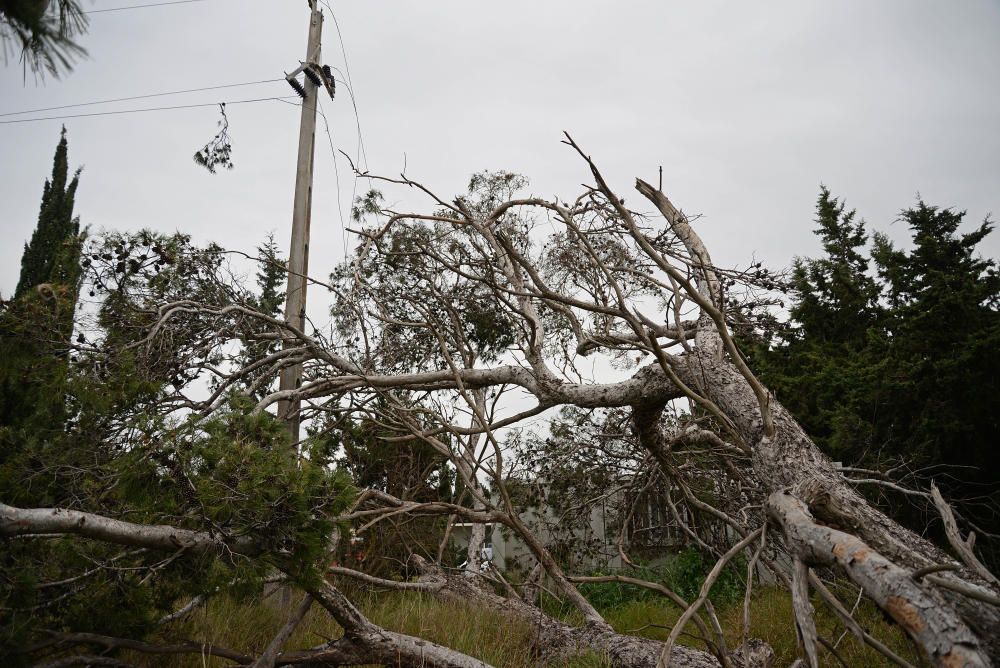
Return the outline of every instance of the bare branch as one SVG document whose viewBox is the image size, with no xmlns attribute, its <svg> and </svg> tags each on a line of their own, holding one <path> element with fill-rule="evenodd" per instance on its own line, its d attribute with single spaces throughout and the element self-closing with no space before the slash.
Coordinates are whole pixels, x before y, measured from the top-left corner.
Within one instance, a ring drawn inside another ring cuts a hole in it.
<svg viewBox="0 0 1000 668">
<path fill-rule="evenodd" d="M 173 551 L 183 548 L 192 552 L 216 552 L 225 550 L 250 556 L 259 555 L 262 551 L 252 540 L 242 537 L 228 539 L 213 536 L 206 532 L 188 530 L 166 525 L 146 525 L 127 522 L 90 513 L 58 508 L 45 508 L 23 509 L 0 503 L 0 536 L 10 537 L 28 534 L 74 534 L 97 540 L 133 547 Z"/>
<path fill-rule="evenodd" d="M 305 616 L 311 606 L 313 599 L 308 593 L 293 612 L 286 623 L 279 631 L 268 645 L 264 653 L 252 664 L 250 668 L 274 668 L 279 653 L 282 647 Z"/>
<path fill-rule="evenodd" d="M 975 535 L 971 535 L 968 541 L 962 539 L 951 508 L 944 499 L 936 485 L 932 483 L 931 488 L 931 495 L 935 505 L 942 518 L 948 541 L 964 563 L 987 582 L 996 586 L 1000 585 L 1000 580 L 989 571 L 976 556 L 972 548 L 972 543 Z"/>
</svg>

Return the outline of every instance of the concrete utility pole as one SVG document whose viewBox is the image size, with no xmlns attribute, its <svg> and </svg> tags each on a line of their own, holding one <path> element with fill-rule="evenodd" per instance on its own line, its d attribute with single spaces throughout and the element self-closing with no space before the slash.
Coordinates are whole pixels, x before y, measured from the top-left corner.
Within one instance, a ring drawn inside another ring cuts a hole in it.
<svg viewBox="0 0 1000 668">
<path fill-rule="evenodd" d="M 305 62 L 285 78 L 303 99 L 301 114 L 290 251 L 288 261 L 288 277 L 286 293 L 285 322 L 301 331 L 305 332 L 305 317 L 313 175 L 313 163 L 318 92 L 322 84 L 333 97 L 333 80 L 328 68 L 320 67 L 321 39 L 323 16 L 315 0 L 309 0 L 310 21 Z M 288 421 L 292 442 L 299 442 L 300 420 L 300 400 L 281 400 L 278 405 L 278 416 Z M 301 384 L 302 364 L 297 364 L 281 370 L 280 391 L 296 390 Z M 302 85 L 296 78 L 300 72 L 305 74 Z M 285 346 L 295 346 L 294 341 Z"/>
</svg>

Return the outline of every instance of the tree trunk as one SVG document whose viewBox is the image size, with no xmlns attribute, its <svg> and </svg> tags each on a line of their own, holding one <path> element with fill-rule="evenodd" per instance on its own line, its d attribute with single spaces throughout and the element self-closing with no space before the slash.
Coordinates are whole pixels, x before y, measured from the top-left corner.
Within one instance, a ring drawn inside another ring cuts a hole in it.
<svg viewBox="0 0 1000 668">
<path fill-rule="evenodd" d="M 463 577 L 447 577 L 433 565 L 418 557 L 412 559 L 422 576 L 421 581 L 439 583 L 433 595 L 441 598 L 489 608 L 521 623 L 529 623 L 536 633 L 533 644 L 540 663 L 562 660 L 577 654 L 589 651 L 605 657 L 617 668 L 655 668 L 664 646 L 660 641 L 621 634 L 616 632 L 606 625 L 588 623 L 576 628 L 549 616 L 537 607 L 517 598 L 505 598 L 497 595 L 481 585 L 481 581 L 473 581 Z M 735 668 L 768 668 L 773 664 L 774 653 L 765 643 L 752 639 L 747 645 L 738 649 L 728 658 Z M 718 668 L 721 661 L 711 653 L 683 646 L 673 646 L 670 666 L 677 668 Z"/>
<path fill-rule="evenodd" d="M 682 379 L 717 404 L 734 423 L 745 442 L 751 446 L 753 470 L 767 492 L 784 493 L 787 501 L 772 493 L 767 510 L 783 532 L 791 554 L 807 556 L 807 564 L 816 566 L 837 565 L 907 631 L 937 665 L 991 665 L 991 658 L 1000 657 L 1000 613 L 995 606 L 946 589 L 916 586 L 896 594 L 894 589 L 906 573 L 937 564 L 956 564 L 952 557 L 932 543 L 897 523 L 866 501 L 836 470 L 830 460 L 820 451 L 787 410 L 772 398 L 769 405 L 774 426 L 774 435 L 766 436 L 758 400 L 744 376 L 727 359 L 695 353 L 686 357 L 687 365 L 678 371 Z M 943 577 L 972 584 L 989 593 L 991 585 L 970 568 Z M 857 563 L 857 550 L 865 549 L 879 565 L 866 570 Z M 856 558 L 846 559 L 844 550 L 850 549 Z M 788 512 L 786 506 L 797 504 L 797 513 Z M 815 542 L 820 535 L 827 537 L 821 547 Z M 937 619 L 942 611 L 949 611 L 948 619 Z"/>
</svg>

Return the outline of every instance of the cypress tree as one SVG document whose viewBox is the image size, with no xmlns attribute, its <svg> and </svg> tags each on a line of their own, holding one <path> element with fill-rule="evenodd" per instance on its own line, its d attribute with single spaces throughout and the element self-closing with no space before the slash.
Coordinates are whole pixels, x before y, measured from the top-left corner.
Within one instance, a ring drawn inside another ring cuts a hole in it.
<svg viewBox="0 0 1000 668">
<path fill-rule="evenodd" d="M 72 179 L 68 181 L 68 148 L 65 126 L 55 153 L 51 178 L 45 182 L 37 225 L 23 253 L 20 277 L 14 295 L 15 299 L 24 297 L 27 292 L 41 284 L 57 285 L 73 292 L 65 296 L 75 305 L 77 285 L 80 277 L 79 256 L 79 218 L 73 216 L 74 201 L 80 173 L 79 168 L 74 174 Z"/>
<path fill-rule="evenodd" d="M 79 218 L 73 216 L 74 201 L 80 170 L 69 177 L 66 131 L 63 127 L 55 153 L 51 178 L 45 181 L 37 225 L 23 254 L 20 278 L 12 300 L 0 312 L 0 432 L 31 426 L 46 430 L 60 431 L 65 415 L 62 403 L 51 399 L 61 395 L 67 369 L 67 352 L 73 331 L 75 310 L 81 278 L 80 256 L 81 246 Z"/>
</svg>

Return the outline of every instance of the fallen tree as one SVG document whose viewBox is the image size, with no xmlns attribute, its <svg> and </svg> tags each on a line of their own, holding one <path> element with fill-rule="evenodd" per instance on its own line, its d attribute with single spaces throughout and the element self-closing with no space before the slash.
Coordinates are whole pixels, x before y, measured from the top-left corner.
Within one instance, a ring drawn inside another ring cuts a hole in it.
<svg viewBox="0 0 1000 668">
<path fill-rule="evenodd" d="M 472 657 L 375 626 L 326 577 L 331 575 L 470 600 L 532 622 L 539 630 L 537 652 L 541 661 L 583 648 L 601 652 L 619 666 L 766 666 L 772 659 L 766 645 L 749 639 L 730 649 L 707 597 L 713 580 L 738 553 L 761 561 L 791 588 L 804 661 L 815 667 L 827 642 L 816 633 L 808 590 L 813 586 L 858 636 L 899 664 L 904 661 L 866 634 L 810 570 L 830 569 L 859 588 L 906 632 L 935 666 L 987 666 L 1000 656 L 999 588 L 960 533 L 943 498 L 939 504 L 962 561 L 895 522 L 864 499 L 756 377 L 737 348 L 731 329 L 742 300 L 756 299 L 779 287 L 773 275 L 717 268 L 688 218 L 659 190 L 639 179 L 635 190 L 656 213 L 648 216 L 628 207 L 582 150 L 567 136 L 595 181 L 573 202 L 515 195 L 522 182 L 511 174 L 476 175 L 467 196 L 448 201 L 406 177 L 373 180 L 425 193 L 438 209 L 416 215 L 387 208 L 376 190 L 357 203 L 358 220 L 368 217 L 355 258 L 338 269 L 330 282 L 312 281 L 332 292 L 337 332 L 332 339 L 291 327 L 220 286 L 218 267 L 203 259 L 206 287 L 193 298 L 191 290 L 124 292 L 114 307 L 130 317 L 130 339 L 122 344 L 141 364 L 188 378 L 209 374 L 213 380 L 210 396 L 199 398 L 181 381 L 154 399 L 164 413 L 183 409 L 208 420 L 236 393 L 260 397 L 250 414 L 265 420 L 267 408 L 293 399 L 320 433 L 306 443 L 334 443 L 346 423 L 365 419 L 378 425 L 382 438 L 402 448 L 419 441 L 450 462 L 462 485 L 454 498 L 418 500 L 362 489 L 348 508 L 315 507 L 311 512 L 362 534 L 375 525 L 431 515 L 446 520 L 436 565 L 420 560 L 421 580 L 395 583 L 346 567 L 328 568 L 330 548 L 307 564 L 293 558 L 288 541 L 260 544 L 260 523 L 236 533 L 217 523 L 204 530 L 149 526 L 70 509 L 0 507 L 0 535 L 11 537 L 64 533 L 136 548 L 210 554 L 227 563 L 250 557 L 286 572 L 345 629 L 345 636 L 320 648 L 281 652 L 271 648 L 257 665 L 372 663 L 439 666 L 481 665 Z M 514 491 L 518 459 L 504 439 L 531 420 L 559 406 L 628 411 L 630 428 L 617 436 L 632 449 L 636 470 L 654 470 L 677 494 L 670 508 L 707 517 L 725 528 L 715 540 L 691 531 L 690 540 L 719 557 L 698 596 L 689 602 L 663 591 L 685 611 L 666 644 L 617 634 L 577 587 L 580 577 L 568 572 L 524 515 Z M 513 584 L 502 578 L 485 586 L 475 571 L 481 531 L 473 532 L 465 574 L 447 577 L 442 570 L 450 528 L 458 521 L 477 526 L 501 524 L 525 543 L 548 583 L 580 612 L 585 624 L 575 628 L 546 615 Z M 262 392 L 281 369 L 304 363 L 304 383 L 296 390 Z M 159 431 L 146 447 L 164 452 L 164 466 L 184 485 L 183 461 Z M 226 356 L 226 341 L 284 343 L 251 360 Z M 589 354 L 619 365 L 618 379 L 587 378 L 578 368 Z M 675 642 L 689 619 L 700 630 L 705 651 L 678 646 Z M 687 402 L 689 412 L 670 414 L 677 401 Z M 542 221 L 556 230 L 545 238 L 539 228 Z M 229 655 L 243 666 L 252 658 Z"/>
</svg>

